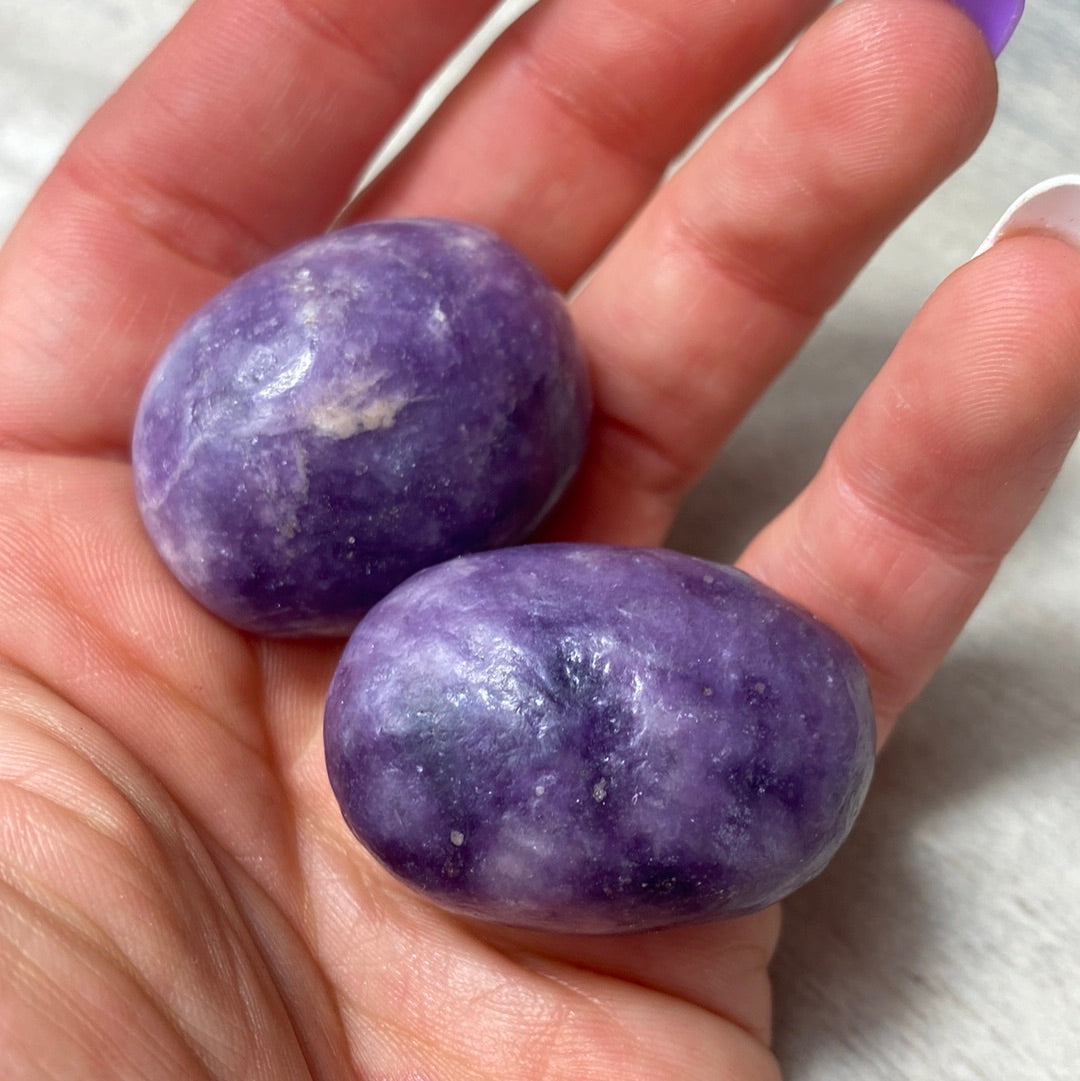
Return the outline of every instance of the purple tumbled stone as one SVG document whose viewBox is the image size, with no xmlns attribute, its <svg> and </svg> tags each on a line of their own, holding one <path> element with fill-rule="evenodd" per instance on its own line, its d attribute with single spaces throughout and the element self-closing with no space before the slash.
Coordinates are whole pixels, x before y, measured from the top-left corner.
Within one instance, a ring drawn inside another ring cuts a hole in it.
<svg viewBox="0 0 1080 1081">
<path fill-rule="evenodd" d="M 419 573 L 380 602 L 360 623 L 347 646 L 327 697 L 324 734 L 330 782 L 351 830 L 389 870 L 449 910 L 490 921 L 565 932 L 624 932 L 748 913 L 781 899 L 821 871 L 848 833 L 869 787 L 876 742 L 866 674 L 851 648 L 831 629 L 738 570 L 665 550 L 566 545 L 536 545 L 466 556 Z"/>
<path fill-rule="evenodd" d="M 518 542 L 530 533 L 567 484 L 583 453 L 590 407 L 585 367 L 562 297 L 518 252 L 481 227 L 433 218 L 362 224 L 304 243 L 237 279 L 189 320 L 163 355 L 144 392 L 133 437 L 133 461 L 138 502 L 150 536 L 173 573 L 202 604 L 239 627 L 268 634 L 346 634 L 369 605 L 418 569 L 460 554 Z"/>
</svg>

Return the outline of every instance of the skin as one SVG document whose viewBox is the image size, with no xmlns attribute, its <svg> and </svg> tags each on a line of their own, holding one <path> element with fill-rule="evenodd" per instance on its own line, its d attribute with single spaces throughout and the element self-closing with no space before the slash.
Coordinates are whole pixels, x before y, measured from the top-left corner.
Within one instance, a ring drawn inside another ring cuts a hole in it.
<svg viewBox="0 0 1080 1081">
<path fill-rule="evenodd" d="M 472 925 L 432 910 L 376 869 L 347 835 L 324 777 L 320 705 L 339 647 L 263 641 L 232 632 L 190 602 L 159 564 L 138 524 L 125 458 L 135 403 L 153 358 L 185 315 L 239 271 L 339 217 L 354 177 L 427 75 L 485 8 L 478 0 L 357 4 L 349 0 L 198 0 L 172 35 L 86 127 L 31 204 L 0 257 L 0 507 L 0 972 L 0 1060 L 10 1081 L 51 1077 L 425 1081 L 623 1078 L 773 1081 L 767 966 L 780 924 L 775 909 L 741 921 L 614 940 L 527 935 Z M 605 254 L 572 307 L 593 363 L 599 418 L 585 469 L 549 533 L 570 539 L 659 543 L 686 488 L 886 234 L 977 145 L 992 116 L 994 64 L 975 27 L 943 0 L 852 0 L 819 19 L 767 87 L 731 115 L 672 180 L 657 188 L 663 165 L 733 90 L 824 5 L 806 0 L 671 4 L 666 0 L 549 0 L 495 48 L 416 143 L 345 217 L 425 213 L 469 217 L 499 229 L 566 287 Z M 883 737 L 935 668 L 1048 487 L 1080 423 L 1080 253 L 1047 236 L 1007 239 L 940 285 L 843 426 L 817 477 L 747 549 L 741 566 L 829 621 L 857 647 L 870 669 Z"/>
</svg>

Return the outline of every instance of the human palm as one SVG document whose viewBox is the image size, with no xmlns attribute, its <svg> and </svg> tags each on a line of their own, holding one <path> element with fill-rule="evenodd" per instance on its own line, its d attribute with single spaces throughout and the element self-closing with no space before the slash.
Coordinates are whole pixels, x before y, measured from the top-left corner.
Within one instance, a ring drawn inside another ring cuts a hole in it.
<svg viewBox="0 0 1080 1081">
<path fill-rule="evenodd" d="M 439 912 L 386 876 L 348 835 L 325 780 L 320 705 L 341 644 L 270 641 L 235 633 L 191 602 L 158 562 L 138 523 L 125 456 L 137 395 L 156 354 L 182 318 L 238 271 L 335 220 L 358 171 L 420 83 L 485 4 L 199 1 L 153 57 L 87 127 L 27 211 L 0 259 L 0 324 L 6 401 L 0 457 L 0 824 L 0 1049 L 8 1078 L 411 1079 L 772 1078 L 767 970 L 778 914 L 628 937 L 564 937 L 487 927 Z M 491 51 L 415 144 L 345 215 L 446 214 L 489 223 L 569 288 L 591 269 L 572 306 L 593 367 L 598 416 L 583 473 L 548 530 L 564 538 L 659 544 L 686 487 L 887 232 L 978 142 L 993 109 L 993 66 L 976 29 L 941 0 L 853 0 L 816 22 L 773 80 L 722 124 L 673 178 L 657 188 L 663 167 L 713 111 L 824 5 L 807 0 L 685 5 L 543 2 Z M 1080 257 L 1053 238 L 1029 236 L 1002 243 L 941 286 L 853 412 L 813 482 L 743 555 L 744 567 L 826 619 L 855 644 L 869 668 L 883 736 L 938 663 L 1060 464 L 1080 415 Z"/>
</svg>

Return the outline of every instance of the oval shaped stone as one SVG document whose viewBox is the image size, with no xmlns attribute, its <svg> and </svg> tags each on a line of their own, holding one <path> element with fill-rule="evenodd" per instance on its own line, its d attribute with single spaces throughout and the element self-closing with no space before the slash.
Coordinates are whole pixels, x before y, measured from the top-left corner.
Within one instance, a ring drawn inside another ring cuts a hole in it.
<svg viewBox="0 0 1080 1081">
<path fill-rule="evenodd" d="M 820 872 L 849 832 L 867 790 L 874 761 L 874 725 L 865 671 L 849 646 L 827 626 L 738 570 L 670 551 L 574 545 L 536 545 L 466 556 L 419 573 L 380 602 L 355 629 L 336 672 L 325 704 L 325 745 L 330 781 L 347 822 L 361 842 L 393 873 L 443 907 L 480 919 L 546 930 L 599 933 L 633 931 L 754 912 L 782 898 Z"/>
<path fill-rule="evenodd" d="M 459 222 L 418 219 L 361 224 L 302 244 L 239 278 L 189 319 L 168 348 L 148 382 L 134 427 L 133 454 L 137 499 L 150 536 L 173 573 L 202 604 L 239 627 L 267 634 L 346 634 L 369 605 L 418 569 L 466 552 L 519 542 L 531 532 L 562 491 L 579 462 L 586 440 L 590 400 L 585 366 L 562 297 L 518 252 L 484 229 Z"/>
</svg>

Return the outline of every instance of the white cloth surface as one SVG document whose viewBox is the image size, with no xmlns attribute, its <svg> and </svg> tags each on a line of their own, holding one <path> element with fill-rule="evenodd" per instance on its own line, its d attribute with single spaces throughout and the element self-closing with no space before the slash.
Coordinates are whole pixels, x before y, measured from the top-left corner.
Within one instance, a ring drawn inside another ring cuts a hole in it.
<svg viewBox="0 0 1080 1081">
<path fill-rule="evenodd" d="M 937 677 L 907 715 L 883 758 L 868 805 L 852 838 L 827 872 L 787 905 L 784 937 L 776 960 L 777 1048 L 788 1081 L 1075 1081 L 1080 1075 L 1080 454 L 1075 450 L 1034 523 L 1009 559 Z M 1071 1 L 1029 0 L 1028 11 L 1001 60 L 1001 106 L 992 133 L 978 154 L 898 231 L 740 430 L 687 502 L 671 543 L 718 559 L 732 559 L 748 536 L 784 505 L 813 471 L 837 425 L 927 294 L 949 271 L 972 254 L 1014 196 L 1043 178 L 1080 169 L 1080 12 Z M 4 234 L 73 131 L 188 5 L 182 0 L 0 0 L 0 235 Z"/>
</svg>

